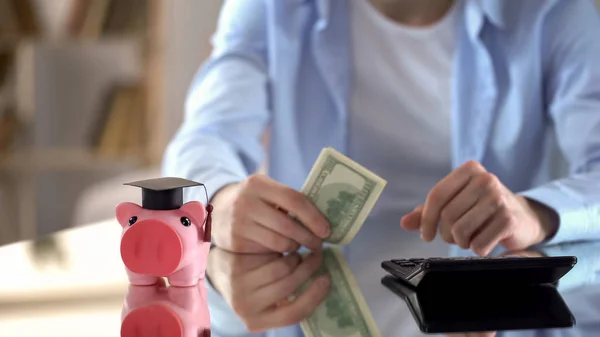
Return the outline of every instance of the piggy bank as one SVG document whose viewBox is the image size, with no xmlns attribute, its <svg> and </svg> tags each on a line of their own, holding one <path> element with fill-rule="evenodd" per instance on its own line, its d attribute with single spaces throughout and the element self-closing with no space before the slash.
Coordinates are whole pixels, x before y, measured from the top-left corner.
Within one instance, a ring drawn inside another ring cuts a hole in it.
<svg viewBox="0 0 600 337">
<path fill-rule="evenodd" d="M 180 209 L 164 211 L 148 210 L 134 203 L 127 202 L 119 204 L 116 211 L 117 218 L 123 229 L 121 238 L 120 251 L 130 283 L 134 285 L 151 285 L 156 283 L 159 277 L 167 277 L 171 285 L 184 287 L 196 285 L 199 279 L 204 279 L 206 264 L 210 247 L 210 240 L 204 241 L 205 234 L 204 221 L 206 217 L 206 211 L 202 203 L 195 201 L 184 204 Z"/>
<path fill-rule="evenodd" d="M 121 337 L 210 337 L 210 319 L 204 282 L 202 279 L 195 287 L 167 287 L 159 282 L 152 286 L 140 286 L 130 285 L 123 305 L 121 322 Z"/>
</svg>

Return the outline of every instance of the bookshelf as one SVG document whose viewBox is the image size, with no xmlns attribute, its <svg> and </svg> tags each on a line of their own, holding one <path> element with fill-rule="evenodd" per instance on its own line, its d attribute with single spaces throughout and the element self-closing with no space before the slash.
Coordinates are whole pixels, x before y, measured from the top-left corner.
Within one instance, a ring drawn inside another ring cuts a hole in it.
<svg viewBox="0 0 600 337">
<path fill-rule="evenodd" d="M 164 130 L 163 78 L 164 22 L 166 0 L 36 0 L 0 0 L 0 245 L 45 235 L 69 226 L 73 206 L 79 194 L 87 187 L 97 182 L 127 171 L 159 164 L 168 135 Z M 57 14 L 51 22 L 43 15 L 51 12 Z"/>
</svg>

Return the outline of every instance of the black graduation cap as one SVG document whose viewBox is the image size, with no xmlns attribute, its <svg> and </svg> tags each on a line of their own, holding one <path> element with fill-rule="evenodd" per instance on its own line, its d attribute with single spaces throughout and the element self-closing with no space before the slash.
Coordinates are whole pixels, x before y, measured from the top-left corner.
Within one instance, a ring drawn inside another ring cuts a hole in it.
<svg viewBox="0 0 600 337">
<path fill-rule="evenodd" d="M 183 204 L 183 187 L 204 186 L 203 184 L 193 181 L 181 178 L 171 177 L 163 177 L 133 182 L 123 184 L 142 188 L 142 208 L 150 210 L 172 210 L 180 208 Z"/>
<path fill-rule="evenodd" d="M 187 187 L 202 186 L 204 187 L 207 199 L 206 204 L 207 216 L 205 220 L 205 234 L 204 241 L 211 242 L 211 215 L 213 207 L 208 202 L 208 195 L 204 184 L 182 178 L 172 177 L 161 177 L 157 178 L 126 183 L 124 185 L 139 187 L 142 189 L 142 208 L 150 210 L 172 210 L 179 209 L 183 204 L 183 188 Z"/>
</svg>

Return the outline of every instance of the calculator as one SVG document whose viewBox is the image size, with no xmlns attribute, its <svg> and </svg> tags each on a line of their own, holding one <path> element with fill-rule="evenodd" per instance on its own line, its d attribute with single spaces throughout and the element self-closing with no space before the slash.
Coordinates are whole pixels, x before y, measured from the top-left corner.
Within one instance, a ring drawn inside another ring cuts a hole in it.
<svg viewBox="0 0 600 337">
<path fill-rule="evenodd" d="M 550 284 L 534 285 L 527 285 L 519 287 L 496 287 L 492 289 L 485 287 L 479 291 L 475 286 L 467 290 L 449 289 L 441 287 L 417 288 L 408 285 L 391 275 L 385 275 L 380 282 L 393 293 L 405 301 L 418 327 L 423 333 L 432 334 L 466 333 L 470 332 L 568 328 L 573 327 L 576 323 L 575 318 L 556 288 Z"/>
<path fill-rule="evenodd" d="M 496 284 L 504 286 L 531 284 L 551 284 L 556 286 L 560 278 L 570 271 L 577 262 L 577 258 L 573 256 L 535 257 L 505 256 L 478 257 L 455 257 L 407 258 L 386 260 L 381 263 L 382 268 L 398 279 L 414 287 L 432 284 L 437 286 L 444 285 L 455 287 L 477 285 L 491 285 Z"/>
</svg>

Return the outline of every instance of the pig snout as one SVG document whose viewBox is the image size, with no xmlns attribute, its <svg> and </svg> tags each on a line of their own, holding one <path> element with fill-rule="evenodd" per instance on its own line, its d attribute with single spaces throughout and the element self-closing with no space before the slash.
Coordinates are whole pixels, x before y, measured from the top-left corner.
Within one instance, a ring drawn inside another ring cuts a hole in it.
<svg viewBox="0 0 600 337">
<path fill-rule="evenodd" d="M 173 311 L 162 305 L 153 305 L 140 308 L 133 311 L 126 316 L 121 325 L 121 337 L 179 337 L 183 336 L 183 327 L 178 317 Z"/>
<path fill-rule="evenodd" d="M 124 234 L 121 241 L 121 256 L 126 267 L 134 273 L 151 275 L 159 277 L 165 277 L 175 272 L 179 266 L 181 262 L 183 254 L 183 246 L 180 238 L 175 229 L 163 222 L 149 219 L 138 222 L 131 226 Z"/>
</svg>

